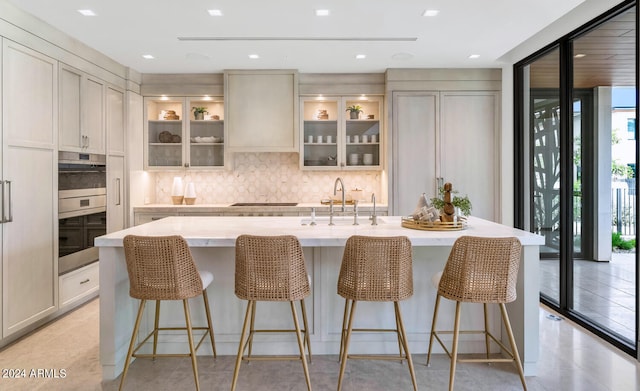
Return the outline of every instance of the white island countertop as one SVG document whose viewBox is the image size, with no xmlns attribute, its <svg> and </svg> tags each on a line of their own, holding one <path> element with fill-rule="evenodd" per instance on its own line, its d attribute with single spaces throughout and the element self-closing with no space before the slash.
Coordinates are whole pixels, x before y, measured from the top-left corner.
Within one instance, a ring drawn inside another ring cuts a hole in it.
<svg viewBox="0 0 640 391">
<path fill-rule="evenodd" d="M 378 225 L 373 226 L 367 215 L 358 217 L 358 225 L 353 225 L 353 216 L 346 215 L 334 217 L 335 226 L 329 226 L 327 216 L 316 218 L 316 225 L 309 225 L 310 217 L 255 217 L 179 216 L 166 218 L 99 237 L 94 240 L 97 247 L 121 247 L 123 237 L 129 234 L 155 236 L 179 234 L 184 237 L 191 247 L 233 247 L 237 237 L 242 234 L 263 235 L 296 235 L 303 246 L 311 247 L 343 246 L 350 235 L 390 236 L 406 235 L 415 246 L 451 246 L 458 237 L 466 235 L 498 237 L 513 236 L 517 237 L 523 245 L 544 245 L 543 237 L 524 231 L 478 218 L 469 217 L 467 229 L 456 231 L 425 231 L 401 227 L 401 216 L 378 216 Z"/>
</svg>

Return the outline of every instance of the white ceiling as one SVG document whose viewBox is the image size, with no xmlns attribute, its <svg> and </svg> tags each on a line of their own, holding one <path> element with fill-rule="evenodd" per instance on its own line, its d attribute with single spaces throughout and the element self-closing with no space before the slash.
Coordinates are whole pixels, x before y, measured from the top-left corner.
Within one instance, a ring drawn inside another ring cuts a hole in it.
<svg viewBox="0 0 640 391">
<path fill-rule="evenodd" d="M 297 69 L 301 72 L 320 73 L 383 72 L 386 68 L 496 67 L 500 57 L 584 1 L 580 0 L 281 0 L 260 1 L 240 0 L 187 0 L 179 1 L 157 0 L 9 0 L 14 4 L 118 62 L 142 73 L 205 73 L 220 72 L 226 69 Z M 228 40 L 182 41 L 177 37 L 243 38 Z M 421 17 L 425 9 L 436 9 L 441 12 L 435 17 Z M 315 16 L 315 9 L 329 9 L 332 15 L 324 17 Z M 89 17 L 82 16 L 77 9 L 91 9 L 98 15 Z M 224 15 L 219 17 L 209 16 L 207 9 L 220 9 Z M 148 61 L 141 57 L 149 53 L 156 58 Z M 367 59 L 357 60 L 355 54 L 365 54 Z M 249 59 L 248 54 L 259 54 L 258 60 Z M 481 55 L 476 59 L 468 59 L 471 54 Z"/>
</svg>

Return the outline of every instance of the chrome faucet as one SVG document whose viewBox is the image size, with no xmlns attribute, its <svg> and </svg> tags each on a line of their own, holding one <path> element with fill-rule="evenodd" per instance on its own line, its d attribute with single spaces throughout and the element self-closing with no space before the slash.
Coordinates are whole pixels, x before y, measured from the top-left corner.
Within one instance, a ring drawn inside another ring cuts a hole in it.
<svg viewBox="0 0 640 391">
<path fill-rule="evenodd" d="M 342 194 L 342 198 L 341 202 L 342 202 L 341 212 L 345 213 L 345 194 L 346 192 L 342 178 L 338 177 L 337 177 L 335 182 L 334 183 L 334 189 L 333 196 L 337 195 L 337 186 L 340 182 Z"/>
<path fill-rule="evenodd" d="M 372 222 L 371 225 L 378 225 L 377 221 L 376 208 L 376 198 L 374 193 L 372 193 L 371 200 L 371 201 L 373 204 L 373 209 L 371 217 Z"/>
</svg>

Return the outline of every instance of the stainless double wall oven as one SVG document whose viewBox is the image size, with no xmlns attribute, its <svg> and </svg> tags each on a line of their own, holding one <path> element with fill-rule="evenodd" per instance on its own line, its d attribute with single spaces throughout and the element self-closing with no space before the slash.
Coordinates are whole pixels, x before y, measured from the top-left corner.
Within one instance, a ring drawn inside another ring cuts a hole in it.
<svg viewBox="0 0 640 391">
<path fill-rule="evenodd" d="M 58 263 L 59 275 L 66 273 L 97 261 L 98 257 L 98 249 L 93 246 L 94 238 L 106 234 L 106 156 L 93 154 L 60 151 L 58 160 L 59 170 L 58 180 L 59 198 L 58 210 L 59 214 L 59 259 Z"/>
</svg>

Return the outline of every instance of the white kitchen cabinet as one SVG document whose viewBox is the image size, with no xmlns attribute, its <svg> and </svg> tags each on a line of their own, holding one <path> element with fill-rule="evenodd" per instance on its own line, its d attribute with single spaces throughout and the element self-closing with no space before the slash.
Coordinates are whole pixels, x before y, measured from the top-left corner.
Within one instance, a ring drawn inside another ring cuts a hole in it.
<svg viewBox="0 0 640 391">
<path fill-rule="evenodd" d="M 382 96 L 363 96 L 357 97 L 305 97 L 300 99 L 301 115 L 300 165 L 301 169 L 315 170 L 333 170 L 337 168 L 347 170 L 382 170 L 382 142 L 384 138 L 381 132 L 382 127 L 381 120 Z M 360 106 L 362 110 L 355 118 L 351 118 L 347 108 L 353 106 Z"/>
<path fill-rule="evenodd" d="M 405 215 L 413 212 L 420 194 L 426 193 L 428 198 L 435 197 L 444 182 L 451 182 L 460 195 L 468 195 L 473 205 L 472 215 L 494 221 L 498 216 L 498 180 L 496 171 L 499 161 L 496 144 L 499 138 L 500 94 L 495 91 L 435 91 L 431 92 L 393 92 L 393 106 L 392 153 L 395 158 L 393 163 L 391 187 L 393 214 Z"/>
<path fill-rule="evenodd" d="M 57 61 L 5 39 L 3 43 L 2 64 L 2 182 L 3 222 L 0 226 L 2 231 L 2 337 L 5 338 L 54 313 L 58 309 L 57 242 L 57 145 Z"/>
<path fill-rule="evenodd" d="M 177 216 L 177 213 L 165 212 L 161 212 L 157 213 L 153 212 L 148 213 L 144 212 L 134 212 L 134 225 L 139 225 L 147 223 L 171 216 Z"/>
<path fill-rule="evenodd" d="M 125 147 L 125 125 L 124 102 L 124 91 L 123 91 L 112 86 L 106 86 L 106 121 L 108 152 L 109 155 L 117 155 L 124 156 L 126 152 Z"/>
<path fill-rule="evenodd" d="M 107 158 L 107 233 L 118 231 L 126 228 L 125 223 L 125 173 L 125 156 L 119 156 L 109 155 Z"/>
<path fill-rule="evenodd" d="M 225 164 L 224 105 L 222 98 L 202 97 L 173 97 L 169 98 L 159 97 L 145 97 L 145 104 L 145 162 L 145 169 L 175 169 L 192 168 L 201 170 L 208 169 L 223 168 Z M 204 107 L 207 112 L 202 120 L 195 120 L 193 107 Z"/>
<path fill-rule="evenodd" d="M 60 150 L 105 154 L 105 86 L 101 80 L 69 66 L 61 64 L 59 78 L 59 113 L 60 127 L 59 146 Z"/>
<path fill-rule="evenodd" d="M 286 70 L 234 70 L 225 72 L 225 108 L 227 121 L 226 128 L 226 137 L 228 149 L 233 152 L 299 152 L 298 135 L 298 75 L 296 71 Z"/>
</svg>

